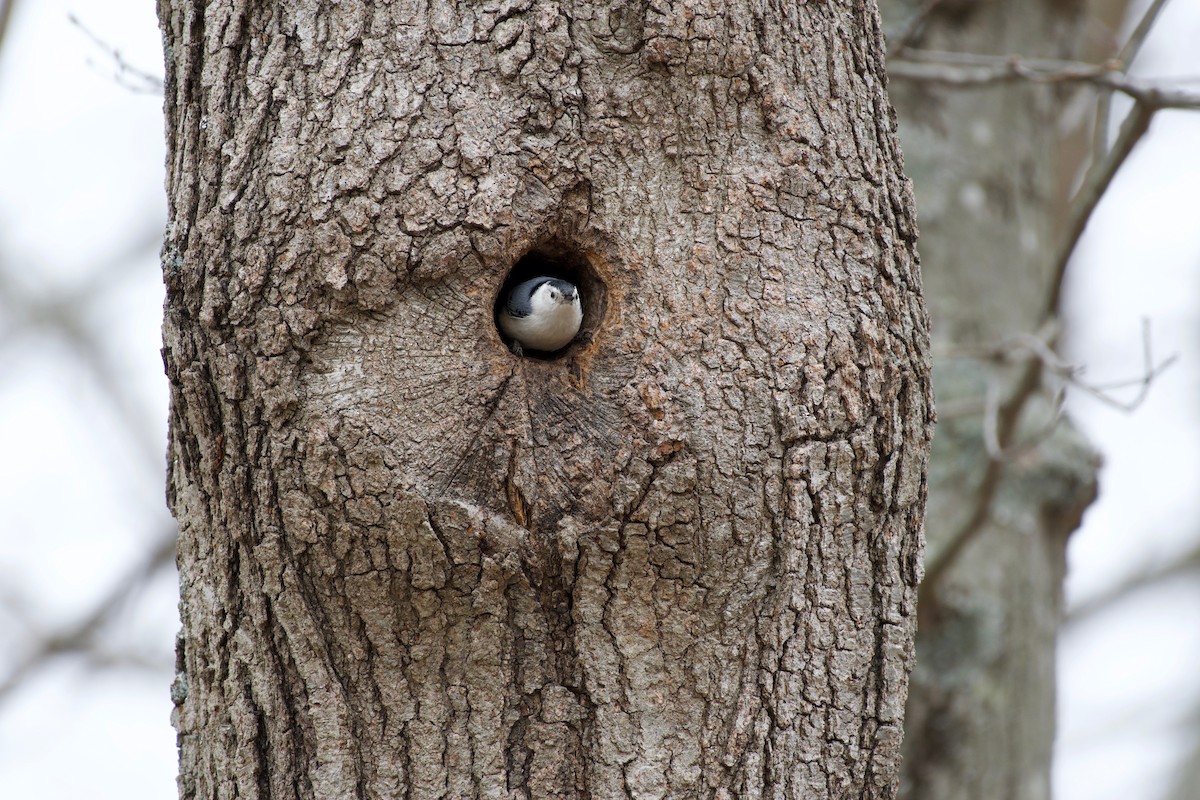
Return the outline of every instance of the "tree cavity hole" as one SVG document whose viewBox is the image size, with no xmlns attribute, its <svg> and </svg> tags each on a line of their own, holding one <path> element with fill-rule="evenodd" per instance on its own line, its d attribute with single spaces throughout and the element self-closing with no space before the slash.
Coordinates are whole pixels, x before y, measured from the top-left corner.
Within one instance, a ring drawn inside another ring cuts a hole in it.
<svg viewBox="0 0 1200 800">
<path fill-rule="evenodd" d="M 571 343 L 559 350 L 551 353 L 524 351 L 523 356 L 543 360 L 557 360 L 569 355 L 590 342 L 604 316 L 607 300 L 607 286 L 596 269 L 584 254 L 566 244 L 558 242 L 547 242 L 532 249 L 516 261 L 508 272 L 496 295 L 494 306 L 494 319 L 498 336 L 511 350 L 513 343 L 500 329 L 498 320 L 501 307 L 511 290 L 523 281 L 543 276 L 565 280 L 575 285 L 579 291 L 583 315 L 580 331 Z"/>
</svg>

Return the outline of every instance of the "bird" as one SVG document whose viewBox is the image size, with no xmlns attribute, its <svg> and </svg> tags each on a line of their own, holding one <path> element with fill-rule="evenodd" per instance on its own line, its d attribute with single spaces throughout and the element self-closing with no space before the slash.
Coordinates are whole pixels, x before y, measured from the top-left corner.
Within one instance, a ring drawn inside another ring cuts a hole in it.
<svg viewBox="0 0 1200 800">
<path fill-rule="evenodd" d="M 500 308 L 497 318 L 500 329 L 512 341 L 514 350 L 518 355 L 527 350 L 549 353 L 562 349 L 574 339 L 580 328 L 583 316 L 580 295 L 576 286 L 568 281 L 548 276 L 540 276 L 519 283 L 511 289 Z"/>
</svg>

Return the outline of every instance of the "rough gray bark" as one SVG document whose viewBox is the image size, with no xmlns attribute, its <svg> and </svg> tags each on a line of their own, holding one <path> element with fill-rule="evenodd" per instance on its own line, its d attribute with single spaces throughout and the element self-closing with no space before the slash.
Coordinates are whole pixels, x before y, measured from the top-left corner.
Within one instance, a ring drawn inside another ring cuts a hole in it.
<svg viewBox="0 0 1200 800">
<path fill-rule="evenodd" d="M 931 462 L 926 575 L 921 591 L 917 658 L 906 715 L 903 795 L 918 800 L 971 797 L 1039 800 L 1050 796 L 1050 769 L 1054 735 L 1055 639 L 1060 618 L 1065 545 L 1095 493 L 1096 457 L 1065 422 L 1054 426 L 1051 396 L 1057 387 L 1042 384 L 1039 366 L 1017 340 L 1045 332 L 1055 250 L 1063 239 L 1063 185 L 1076 178 L 1079 154 L 1063 134 L 1065 100 L 1076 90 L 1017 83 L 967 90 L 893 80 L 891 92 L 920 211 L 922 260 L 933 325 L 939 425 Z M 942 3 L 928 18 L 914 46 L 930 50 L 1056 58 L 1073 58 L 1085 21 L 1080 3 L 1023 0 L 1003 3 Z M 889 30 L 900 30 L 923 3 L 893 1 L 882 4 Z M 985 446 L 985 426 L 992 426 L 1007 454 L 997 461 Z M 994 413 L 988 409 L 988 392 L 996 399 Z"/>
<path fill-rule="evenodd" d="M 912 209 L 884 87 L 881 38 L 874 4 L 855 2 L 801 6 L 515 2 L 447 5 L 160 1 L 167 53 L 170 224 L 163 258 L 168 291 L 163 352 L 171 382 L 170 501 L 180 522 L 181 631 L 177 711 L 183 797 L 787 798 L 894 797 L 915 610 L 931 408 Z M 558 359 L 521 359 L 506 350 L 494 327 L 492 305 L 510 267 L 529 253 L 573 275 L 586 293 L 585 337 Z"/>
</svg>

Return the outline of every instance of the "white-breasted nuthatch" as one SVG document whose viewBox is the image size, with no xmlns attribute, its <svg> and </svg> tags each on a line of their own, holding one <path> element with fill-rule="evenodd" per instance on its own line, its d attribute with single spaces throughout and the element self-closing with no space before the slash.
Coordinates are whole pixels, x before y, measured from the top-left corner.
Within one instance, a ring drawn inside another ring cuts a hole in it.
<svg viewBox="0 0 1200 800">
<path fill-rule="evenodd" d="M 579 290 L 571 283 L 561 279 L 543 276 L 521 282 L 511 289 L 499 310 L 498 323 L 503 333 L 515 342 L 518 348 L 544 352 L 557 351 L 571 342 L 579 331 L 582 320 L 582 310 Z"/>
</svg>

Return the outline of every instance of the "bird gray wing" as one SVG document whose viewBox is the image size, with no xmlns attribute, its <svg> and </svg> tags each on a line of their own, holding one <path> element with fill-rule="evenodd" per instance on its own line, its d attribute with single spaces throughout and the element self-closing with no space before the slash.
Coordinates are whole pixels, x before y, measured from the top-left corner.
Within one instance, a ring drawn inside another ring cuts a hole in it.
<svg viewBox="0 0 1200 800">
<path fill-rule="evenodd" d="M 529 315 L 532 310 L 530 302 L 530 298 L 534 291 L 543 283 L 547 282 L 548 278 L 534 278 L 523 282 L 514 287 L 510 292 L 505 303 L 505 308 L 509 315 L 515 317 L 524 317 Z"/>
</svg>

